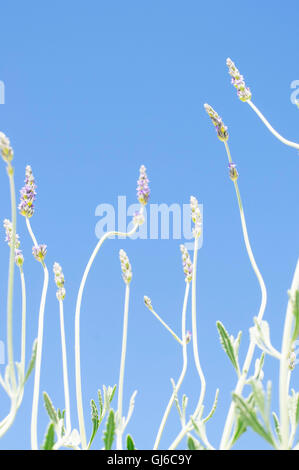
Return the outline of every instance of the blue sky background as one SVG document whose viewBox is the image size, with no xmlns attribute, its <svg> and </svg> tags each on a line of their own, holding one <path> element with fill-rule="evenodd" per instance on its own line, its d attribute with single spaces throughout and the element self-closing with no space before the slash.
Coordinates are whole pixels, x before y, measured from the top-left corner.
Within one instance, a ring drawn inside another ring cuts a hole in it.
<svg viewBox="0 0 299 470">
<path fill-rule="evenodd" d="M 227 357 L 221 349 L 215 324 L 220 318 L 232 335 L 243 329 L 240 358 L 245 357 L 248 345 L 248 330 L 259 308 L 260 291 L 245 251 L 234 189 L 228 177 L 226 153 L 202 106 L 206 102 L 215 107 L 229 128 L 231 153 L 240 173 L 239 182 L 253 250 L 267 286 L 269 298 L 265 318 L 270 324 L 273 345 L 280 348 L 287 296 L 299 251 L 298 185 L 299 153 L 282 144 L 271 135 L 247 104 L 239 102 L 230 81 L 225 62 L 228 56 L 236 62 L 253 94 L 253 101 L 286 138 L 298 141 L 299 110 L 290 102 L 291 81 L 298 79 L 298 4 L 297 0 L 264 2 L 254 0 L 246 5 L 234 0 L 229 2 L 169 1 L 81 1 L 13 1 L 1 3 L 1 47 L 0 78 L 5 84 L 5 105 L 0 105 L 0 129 L 9 136 L 15 151 L 16 185 L 18 189 L 23 185 L 25 165 L 32 165 L 38 187 L 38 197 L 32 225 L 39 242 L 48 244 L 47 264 L 51 272 L 46 311 L 40 391 L 47 390 L 57 408 L 64 405 L 58 307 L 52 273 L 54 260 L 62 264 L 66 280 L 65 318 L 73 426 L 78 427 L 75 397 L 74 360 L 74 315 L 76 296 L 85 265 L 97 241 L 95 208 L 102 203 L 117 204 L 117 195 L 126 195 L 128 205 L 136 201 L 136 181 L 141 163 L 148 167 L 153 203 L 188 203 L 191 193 L 204 205 L 204 242 L 198 259 L 198 336 L 200 356 L 207 382 L 206 413 L 212 404 L 216 388 L 220 387 L 219 406 L 207 429 L 208 437 L 214 446 L 218 447 L 236 377 Z M 170 377 L 179 377 L 181 366 L 181 349 L 143 305 L 143 294 L 149 295 L 157 311 L 176 331 L 180 331 L 180 317 L 185 285 L 181 267 L 180 240 L 111 240 L 104 244 L 91 271 L 84 293 L 81 320 L 82 381 L 86 425 L 89 430 L 89 403 L 103 384 L 112 385 L 118 381 L 122 328 L 124 289 L 118 257 L 120 247 L 127 251 L 133 267 L 124 399 L 125 411 L 132 391 L 138 389 L 134 414 L 127 430 L 132 434 L 139 449 L 152 448 L 162 415 L 171 393 Z M 25 272 L 29 297 L 27 323 L 28 331 L 27 358 L 37 332 L 38 310 L 42 284 L 42 268 L 31 256 L 31 245 L 23 217 L 18 218 L 18 228 L 25 256 Z M 33 375 L 27 385 L 23 402 L 14 424 L 0 442 L 0 449 L 30 449 L 30 422 L 33 386 Z M 3 241 L 0 247 L 1 266 L 0 283 L 0 340 L 5 341 L 8 250 Z M 201 391 L 189 344 L 190 367 L 181 390 L 189 396 L 188 411 L 192 413 Z M 278 412 L 277 389 L 278 361 L 266 357 L 265 380 L 273 380 L 273 409 Z M 180 429 L 177 412 L 173 409 L 160 445 L 166 450 Z M 0 182 L 1 218 L 10 217 L 8 181 L 3 163 Z M 19 358 L 20 328 L 19 280 L 16 276 L 14 323 L 15 355 Z M 237 442 L 236 449 L 269 448 L 262 440 L 250 431 Z M 38 431 L 41 444 L 48 419 L 40 400 Z M 0 417 L 5 416 L 9 408 L 7 397 L 1 392 Z M 94 449 L 102 446 L 101 429 L 94 443 Z M 298 372 L 295 368 L 292 385 L 298 390 Z M 187 325 L 191 328 L 190 308 Z"/>
</svg>

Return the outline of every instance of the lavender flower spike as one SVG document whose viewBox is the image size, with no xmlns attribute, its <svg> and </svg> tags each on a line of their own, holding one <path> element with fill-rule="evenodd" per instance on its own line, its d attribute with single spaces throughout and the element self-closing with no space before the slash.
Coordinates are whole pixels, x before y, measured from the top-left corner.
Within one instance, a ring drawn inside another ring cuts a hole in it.
<svg viewBox="0 0 299 470">
<path fill-rule="evenodd" d="M 10 141 L 8 137 L 2 132 L 0 132 L 0 149 L 1 155 L 4 161 L 6 162 L 10 162 L 13 158 L 13 150 L 11 146 L 10 145 Z"/>
<path fill-rule="evenodd" d="M 20 212 L 20 214 L 24 216 L 29 218 L 33 216 L 34 210 L 34 203 L 36 195 L 36 187 L 34 178 L 31 167 L 31 166 L 27 164 L 25 174 L 25 183 L 24 187 L 20 190 L 21 198 L 18 208 Z"/>
<path fill-rule="evenodd" d="M 138 200 L 142 205 L 146 205 L 149 199 L 150 193 L 149 184 L 148 186 L 149 181 L 147 177 L 146 170 L 145 166 L 143 164 L 140 168 L 140 174 L 139 178 L 137 182 L 137 196 Z"/>
<path fill-rule="evenodd" d="M 224 142 L 228 140 L 229 135 L 227 131 L 227 127 L 223 124 L 223 122 L 221 118 L 217 113 L 210 105 L 204 103 L 204 107 L 206 111 L 210 117 L 217 131 L 218 138 L 222 141 Z"/>
<path fill-rule="evenodd" d="M 12 237 L 12 224 L 10 220 L 6 219 L 3 222 L 4 230 L 5 228 L 6 236 L 5 241 L 7 242 L 9 247 L 11 247 Z M 16 249 L 19 248 L 20 244 L 19 238 L 18 234 L 16 234 L 15 239 L 15 247 Z"/>
<path fill-rule="evenodd" d="M 193 221 L 195 225 L 193 229 L 193 234 L 194 238 L 198 238 L 201 234 L 202 226 L 202 220 L 201 213 L 197 199 L 193 196 L 191 196 L 190 199 L 191 215 L 192 221 Z"/>
<path fill-rule="evenodd" d="M 232 78 L 231 82 L 233 85 L 237 90 L 237 94 L 240 100 L 245 102 L 251 99 L 251 93 L 250 89 L 246 86 L 244 79 L 244 78 L 236 67 L 233 61 L 229 58 L 227 58 L 226 63 L 229 69 L 229 74 L 230 74 Z"/>
<path fill-rule="evenodd" d="M 121 263 L 122 275 L 124 282 L 128 285 L 130 282 L 132 278 L 132 271 L 128 256 L 127 255 L 124 250 L 121 249 L 119 252 L 120 261 Z"/>
<path fill-rule="evenodd" d="M 183 268 L 185 276 L 185 281 L 190 283 L 192 281 L 192 277 L 193 267 L 188 251 L 184 245 L 182 244 L 181 243 L 180 248 L 182 254 Z"/>
<path fill-rule="evenodd" d="M 20 245 L 20 242 L 18 234 L 16 234 L 15 241 L 15 263 L 21 268 L 24 262 L 24 257 L 22 253 L 22 250 L 19 249 Z M 3 223 L 5 229 L 6 235 L 5 241 L 7 242 L 9 247 L 11 247 L 12 239 L 12 224 L 10 220 L 6 219 L 5 219 Z"/>
<path fill-rule="evenodd" d="M 56 293 L 57 299 L 60 300 L 64 300 L 66 292 L 64 287 L 64 283 L 65 281 L 61 266 L 60 267 L 59 263 L 55 262 L 53 266 L 54 278 L 56 285 L 58 289 Z"/>
<path fill-rule="evenodd" d="M 42 262 L 43 262 L 47 252 L 47 245 L 43 244 L 39 244 L 41 245 L 35 246 L 32 249 L 32 251 L 33 255 L 37 261 Z"/>
</svg>

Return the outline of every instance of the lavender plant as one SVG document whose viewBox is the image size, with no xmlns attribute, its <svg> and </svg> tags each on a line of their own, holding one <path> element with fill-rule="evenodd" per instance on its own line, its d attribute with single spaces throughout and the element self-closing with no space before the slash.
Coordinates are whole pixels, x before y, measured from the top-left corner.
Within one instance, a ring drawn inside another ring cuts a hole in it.
<svg viewBox="0 0 299 470">
<path fill-rule="evenodd" d="M 192 261 L 185 245 L 180 245 L 185 287 L 181 316 L 181 331 L 178 335 L 156 311 L 149 296 L 144 296 L 144 305 L 172 336 L 181 349 L 182 363 L 177 380 L 171 379 L 172 390 L 161 419 L 153 445 L 154 450 L 158 449 L 172 408 L 177 407 L 181 429 L 169 447 L 170 451 L 176 448 L 185 437 L 188 449 L 196 450 L 230 449 L 249 427 L 275 449 L 299 449 L 299 443 L 295 443 L 296 433 L 299 422 L 299 393 L 290 388 L 291 378 L 295 363 L 295 342 L 299 335 L 299 259 L 297 263 L 289 294 L 281 351 L 271 344 L 269 324 L 263 319 L 267 301 L 266 287 L 251 247 L 238 181 L 239 173 L 230 153 L 228 128 L 214 109 L 206 103 L 205 109 L 215 127 L 219 140 L 223 143 L 228 160 L 228 175 L 233 183 L 238 205 L 244 242 L 250 263 L 258 282 L 261 293 L 260 307 L 250 329 L 250 339 L 244 364 L 240 366 L 239 353 L 242 331 L 235 338 L 229 334 L 221 321 L 216 324 L 221 344 L 235 370 L 237 376 L 230 405 L 224 425 L 221 440 L 218 445 L 209 440 L 206 425 L 215 413 L 218 401 L 219 389 L 216 390 L 214 402 L 210 411 L 204 416 L 206 388 L 206 381 L 200 359 L 198 339 L 197 276 L 198 247 L 202 229 L 202 214 L 196 197 L 190 196 L 190 217 L 193 223 L 194 250 Z M 106 232 L 96 245 L 84 270 L 77 296 L 74 318 L 75 324 L 75 370 L 78 429 L 72 426 L 65 328 L 64 323 L 65 278 L 60 264 L 55 262 L 53 267 L 54 279 L 59 310 L 64 396 L 64 408 L 56 408 L 47 392 L 43 392 L 44 404 L 49 420 L 43 443 L 39 444 L 37 431 L 42 359 L 44 315 L 47 296 L 49 276 L 46 264 L 47 245 L 38 243 L 30 222 L 35 212 L 36 186 L 31 167 L 27 166 L 25 172 L 25 184 L 20 193 L 19 213 L 24 217 L 29 235 L 33 243 L 32 255 L 41 265 L 43 272 L 43 280 L 37 328 L 37 338 L 34 342 L 32 356 L 26 372 L 25 367 L 26 335 L 26 288 L 24 270 L 24 257 L 20 247 L 20 239 L 16 231 L 17 211 L 12 161 L 14 153 L 7 136 L 0 131 L 0 150 L 9 178 L 11 205 L 11 220 L 4 219 L 5 239 L 10 249 L 7 300 L 7 337 L 8 359 L 4 377 L 0 373 L 0 384 L 10 398 L 10 410 L 0 423 L 0 438 L 8 431 L 22 402 L 25 384 L 34 368 L 34 379 L 31 424 L 31 449 L 56 450 L 66 448 L 86 450 L 90 449 L 105 417 L 106 423 L 103 432 L 103 449 L 108 450 L 114 446 L 118 450 L 136 448 L 133 437 L 128 433 L 124 442 L 124 433 L 133 414 L 137 390 L 132 393 L 127 413 L 123 411 L 123 401 L 131 283 L 133 278 L 131 262 L 123 249 L 119 251 L 120 268 L 125 287 L 122 343 L 118 384 L 113 386 L 104 385 L 97 391 L 97 400 L 91 399 L 91 424 L 89 440 L 86 431 L 82 395 L 80 347 L 80 316 L 84 290 L 88 275 L 97 255 L 105 240 L 114 236 L 131 237 L 144 222 L 144 208 L 150 197 L 149 179 L 144 164 L 140 167 L 137 185 L 137 198 L 141 208 L 133 216 L 132 229 L 126 233 L 114 231 Z M 299 144 L 289 141 L 276 132 L 253 103 L 251 91 L 246 85 L 243 77 L 231 59 L 226 59 L 234 87 L 240 100 L 248 103 L 272 133 L 285 144 L 299 150 Z M 16 264 L 20 276 L 22 301 L 21 324 L 21 362 L 15 362 L 13 336 L 13 312 L 14 268 Z M 199 379 L 197 404 L 193 410 L 187 412 L 188 398 L 185 393 L 180 396 L 188 366 L 188 343 L 192 343 L 193 358 Z M 271 355 L 279 361 L 279 415 L 271 410 L 271 382 L 263 383 L 263 366 L 266 355 Z M 192 332 L 186 330 L 189 299 L 190 294 Z M 261 350 L 261 357 L 257 359 L 251 372 L 256 346 Z M 117 391 L 116 410 L 111 406 Z M 245 385 L 251 389 L 249 395 L 244 396 Z"/>
</svg>

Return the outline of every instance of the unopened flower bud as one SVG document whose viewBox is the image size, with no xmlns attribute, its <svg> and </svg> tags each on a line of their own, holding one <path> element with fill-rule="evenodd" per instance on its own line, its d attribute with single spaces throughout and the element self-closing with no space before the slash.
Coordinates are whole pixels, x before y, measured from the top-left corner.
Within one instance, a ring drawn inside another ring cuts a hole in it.
<svg viewBox="0 0 299 470">
<path fill-rule="evenodd" d="M 232 181 L 236 181 L 237 180 L 239 175 L 237 170 L 236 168 L 236 164 L 234 163 L 229 163 L 229 167 L 228 165 L 229 171 L 229 175 Z"/>
<path fill-rule="evenodd" d="M 146 306 L 149 310 L 152 310 L 153 309 L 152 305 L 151 300 L 148 296 L 144 296 L 144 302 Z"/>
</svg>

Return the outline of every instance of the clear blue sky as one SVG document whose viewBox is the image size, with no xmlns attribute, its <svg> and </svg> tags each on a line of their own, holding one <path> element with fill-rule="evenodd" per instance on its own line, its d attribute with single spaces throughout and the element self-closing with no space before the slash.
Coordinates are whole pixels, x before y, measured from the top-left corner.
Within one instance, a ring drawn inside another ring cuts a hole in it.
<svg viewBox="0 0 299 470">
<path fill-rule="evenodd" d="M 126 195 L 128 204 L 134 203 L 139 165 L 146 165 L 151 183 L 151 203 L 188 203 L 191 193 L 204 205 L 204 243 L 199 253 L 198 274 L 198 336 L 201 361 L 207 382 L 206 411 L 211 407 L 217 386 L 221 388 L 218 409 L 206 429 L 211 443 L 218 446 L 236 377 L 227 357 L 221 349 L 215 324 L 219 318 L 233 335 L 242 329 L 241 358 L 248 348 L 248 329 L 259 308 L 260 292 L 245 251 L 233 186 L 227 175 L 226 155 L 203 108 L 205 101 L 215 107 L 229 128 L 231 152 L 240 172 L 239 181 L 253 249 L 268 288 L 269 299 L 265 319 L 270 323 L 273 344 L 280 349 L 287 295 L 299 251 L 298 185 L 299 155 L 295 150 L 284 146 L 269 133 L 249 107 L 238 100 L 229 78 L 225 62 L 228 56 L 236 62 L 252 91 L 253 100 L 286 138 L 298 141 L 299 110 L 290 102 L 291 82 L 299 78 L 298 61 L 298 1 L 241 2 L 160 1 L 18 1 L 12 0 L 1 4 L 1 45 L 0 78 L 5 84 L 6 105 L 0 105 L 0 129 L 9 136 L 15 151 L 16 187 L 22 187 L 26 163 L 32 166 L 38 184 L 38 197 L 32 226 L 40 242 L 48 245 L 47 263 L 51 271 L 54 260 L 62 265 L 66 279 L 65 317 L 73 425 L 77 427 L 74 370 L 74 314 L 76 295 L 86 262 L 97 241 L 95 208 L 101 203 L 116 204 L 118 195 Z M 90 273 L 83 299 L 81 324 L 82 373 L 86 424 L 89 428 L 89 403 L 103 384 L 113 385 L 118 379 L 121 343 L 124 288 L 120 273 L 118 250 L 123 247 L 129 255 L 133 269 L 125 383 L 125 411 L 132 391 L 138 389 L 134 414 L 128 428 L 139 449 L 151 448 L 165 407 L 171 393 L 170 377 L 178 378 L 181 367 L 181 349 L 143 305 L 143 294 L 149 295 L 158 312 L 178 332 L 180 328 L 180 315 L 185 285 L 181 267 L 180 240 L 114 240 L 105 243 Z M 64 406 L 58 306 L 51 272 L 46 312 L 41 381 L 41 391 L 47 390 L 57 408 Z M 38 308 L 42 284 L 42 269 L 31 256 L 31 244 L 23 219 L 19 217 L 18 228 L 25 254 L 25 272 L 29 296 L 27 357 L 37 333 Z M 25 449 L 30 447 L 30 423 L 33 383 L 32 376 L 25 390 L 24 400 L 13 426 L 0 442 L 1 449 Z M 5 318 L 8 250 L 4 242 L 0 246 L 1 267 L 0 280 L 0 339 L 5 341 L 6 322 Z M 201 390 L 189 346 L 190 369 L 181 390 L 189 396 L 189 414 L 193 410 Z M 3 163 L 0 178 L 1 218 L 10 217 L 8 182 Z M 264 378 L 273 380 L 273 409 L 278 412 L 277 395 L 278 362 L 267 357 Z M 178 415 L 173 410 L 160 447 L 167 448 L 179 430 Z M 266 444 L 249 431 L 235 448 L 267 448 Z M 14 314 L 16 359 L 19 353 L 20 305 L 17 294 Z M 38 431 L 41 444 L 48 420 L 40 401 Z M 1 391 L 1 418 L 7 414 L 9 402 Z M 100 430 L 93 448 L 102 447 Z M 299 373 L 295 370 L 293 376 L 295 389 Z M 192 324 L 188 310 L 188 328 Z"/>
</svg>

